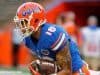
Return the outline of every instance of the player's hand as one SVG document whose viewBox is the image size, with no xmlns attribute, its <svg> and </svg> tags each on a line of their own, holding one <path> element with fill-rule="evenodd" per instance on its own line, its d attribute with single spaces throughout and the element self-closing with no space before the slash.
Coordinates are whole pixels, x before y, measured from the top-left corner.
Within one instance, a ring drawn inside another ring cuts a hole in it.
<svg viewBox="0 0 100 75">
<path fill-rule="evenodd" d="M 36 66 L 39 64 L 38 60 L 37 60 L 35 61 L 34 61 L 30 64 L 29 69 L 32 75 L 41 75 L 38 70 L 40 69 Z"/>
<path fill-rule="evenodd" d="M 34 75 L 42 75 L 38 72 L 33 72 L 35 73 L 31 73 Z"/>
<path fill-rule="evenodd" d="M 41 74 L 30 67 L 30 71 L 32 75 L 41 75 Z"/>
</svg>

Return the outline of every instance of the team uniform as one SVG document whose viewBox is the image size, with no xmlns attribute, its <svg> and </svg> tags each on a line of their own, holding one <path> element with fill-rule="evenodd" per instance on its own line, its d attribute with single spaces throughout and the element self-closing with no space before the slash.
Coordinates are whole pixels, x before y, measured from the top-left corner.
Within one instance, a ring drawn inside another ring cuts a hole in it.
<svg viewBox="0 0 100 75">
<path fill-rule="evenodd" d="M 41 31 L 39 40 L 37 41 L 30 36 L 26 37 L 24 40 L 25 45 L 29 48 L 30 48 L 32 52 L 33 52 L 38 56 L 44 59 L 47 58 L 45 59 L 56 61 L 56 57 L 55 57 L 57 52 L 58 52 L 67 44 L 65 43 L 69 43 L 69 47 L 72 60 L 72 69 L 73 75 L 75 74 L 76 75 L 80 72 L 85 71 L 86 67 L 84 65 L 83 61 L 81 59 L 77 45 L 72 41 L 70 37 L 63 28 L 62 28 L 58 26 L 53 25 L 48 23 L 46 23 L 41 27 Z M 87 71 L 87 75 L 89 75 L 88 73 Z M 82 68 L 83 67 L 85 68 Z"/>
<path fill-rule="evenodd" d="M 100 58 L 100 29 L 95 26 L 87 26 L 89 27 L 85 27 L 81 29 L 82 37 L 83 35 L 83 40 L 82 51 L 84 58 L 90 65 L 93 69 L 97 70 L 99 66 L 99 62 L 98 61 Z"/>
<path fill-rule="evenodd" d="M 84 73 L 85 75 L 89 75 L 88 71 L 82 60 L 81 60 L 79 52 L 77 46 L 72 40 L 63 28 L 62 28 L 58 26 L 47 23 L 46 22 L 45 11 L 43 7 L 39 4 L 34 2 L 25 2 L 27 3 L 23 3 L 18 9 L 15 18 L 14 16 L 14 20 L 15 22 L 17 27 L 20 28 L 21 32 L 22 32 L 22 36 L 25 37 L 24 42 L 27 47 L 31 49 L 30 50 L 36 54 L 36 56 L 37 56 L 42 59 L 52 60 L 53 61 L 57 61 L 57 58 L 58 58 L 58 64 L 60 59 L 62 61 L 60 58 L 57 57 L 56 56 L 56 55 L 60 56 L 60 52 L 61 50 L 65 50 L 66 46 L 68 46 L 70 51 L 72 65 L 72 68 L 73 75 L 79 75 L 80 73 L 82 74 Z M 59 73 L 60 71 L 60 75 L 64 73 L 64 75 L 67 73 L 68 74 L 72 74 L 68 72 L 65 72 L 65 68 L 63 72 L 63 70 L 57 71 L 55 74 L 55 72 L 46 73 L 46 75 L 51 74 L 55 75 L 57 72 L 59 75 L 58 71 Z M 34 68 L 32 70 L 32 67 L 30 67 L 32 71 L 32 74 L 35 75 L 33 74 L 38 75 L 42 75 L 36 73 L 37 69 L 36 67 L 35 69 L 36 69 L 34 73 Z M 38 40 L 33 37 L 32 35 L 35 35 L 36 32 L 36 34 L 40 33 L 40 36 L 36 36 L 40 38 Z M 65 61 L 58 66 L 64 66 L 64 65 L 66 61 L 64 60 Z M 68 70 L 72 71 L 70 69 L 71 66 L 67 68 L 69 69 Z M 66 60 L 67 60 L 67 56 L 68 56 L 66 52 Z M 40 31 L 38 33 L 38 30 L 42 30 Z M 68 57 L 68 59 L 70 59 L 70 57 Z M 67 48 L 66 51 L 67 53 Z M 69 60 L 67 61 L 70 62 Z M 42 66 L 37 66 L 40 67 Z M 42 61 L 41 59 L 40 61 Z M 54 70 L 56 70 L 55 68 Z M 48 69 L 47 71 L 49 71 Z M 45 75 L 44 73 L 43 75 Z"/>
</svg>

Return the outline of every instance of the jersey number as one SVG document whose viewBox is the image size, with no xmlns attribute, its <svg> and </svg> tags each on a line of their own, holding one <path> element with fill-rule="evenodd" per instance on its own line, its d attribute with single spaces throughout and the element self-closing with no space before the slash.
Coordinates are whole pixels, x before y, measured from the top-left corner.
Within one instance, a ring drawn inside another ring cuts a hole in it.
<svg viewBox="0 0 100 75">
<path fill-rule="evenodd" d="M 56 28 L 52 26 L 50 27 L 49 27 L 47 32 L 45 33 L 48 35 L 52 35 L 52 33 L 56 31 Z"/>
</svg>

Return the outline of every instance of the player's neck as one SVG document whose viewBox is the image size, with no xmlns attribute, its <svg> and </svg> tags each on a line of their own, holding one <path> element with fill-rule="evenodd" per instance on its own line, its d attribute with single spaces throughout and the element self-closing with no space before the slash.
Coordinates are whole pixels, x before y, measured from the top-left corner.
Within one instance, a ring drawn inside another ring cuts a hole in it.
<svg viewBox="0 0 100 75">
<path fill-rule="evenodd" d="M 40 33 L 41 29 L 37 29 L 39 30 L 37 31 L 36 32 L 31 35 L 38 40 L 40 36 Z"/>
</svg>

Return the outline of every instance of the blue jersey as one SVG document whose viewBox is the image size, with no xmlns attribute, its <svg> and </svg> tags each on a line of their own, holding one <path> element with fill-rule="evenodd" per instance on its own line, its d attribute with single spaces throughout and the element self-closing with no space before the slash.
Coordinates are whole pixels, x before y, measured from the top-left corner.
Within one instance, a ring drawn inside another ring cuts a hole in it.
<svg viewBox="0 0 100 75">
<path fill-rule="evenodd" d="M 52 60 L 56 60 L 56 53 L 62 49 L 66 44 L 68 41 L 69 43 L 69 47 L 72 60 L 72 70 L 73 72 L 77 71 L 82 67 L 83 63 L 80 57 L 79 50 L 78 52 L 78 47 L 76 45 L 73 41 L 72 42 L 70 37 L 62 27 L 46 23 L 41 27 L 41 30 L 40 37 L 38 41 L 34 40 L 31 36 L 26 37 L 24 40 L 26 46 L 32 50 L 30 51 L 33 51 L 36 55 L 41 57 L 43 58 L 47 58 Z"/>
</svg>

